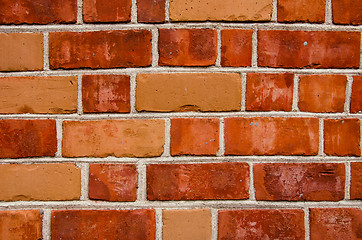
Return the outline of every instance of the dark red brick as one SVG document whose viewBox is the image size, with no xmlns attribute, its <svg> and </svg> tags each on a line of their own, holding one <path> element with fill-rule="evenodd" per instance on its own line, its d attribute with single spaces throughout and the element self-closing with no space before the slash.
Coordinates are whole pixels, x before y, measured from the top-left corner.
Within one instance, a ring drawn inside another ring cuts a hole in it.
<svg viewBox="0 0 362 240">
<path fill-rule="evenodd" d="M 246 199 L 250 196 L 248 192 L 249 186 L 249 166 L 245 163 L 228 163 L 189 164 L 160 164 L 147 166 L 147 196 L 148 200 L 187 200 L 230 199 Z"/>
<path fill-rule="evenodd" d="M 18 120 L 10 119 L 8 120 L 0 120 L 0 158 L 18 158 L 31 157 L 54 156 L 57 150 L 57 146 L 56 125 L 55 120 Z"/>
<path fill-rule="evenodd" d="M 217 35 L 216 30 L 210 29 L 159 29 L 159 65 L 164 66 L 209 66 L 215 64 L 217 53 Z"/>
<path fill-rule="evenodd" d="M 338 201 L 344 199 L 345 175 L 345 171 L 344 164 L 326 163 L 271 163 L 269 164 L 258 164 L 254 165 L 254 174 L 255 194 L 257 200 L 282 201 Z"/>
<path fill-rule="evenodd" d="M 268 209 L 256 210 L 253 209 L 249 210 L 225 210 L 219 211 L 218 218 L 218 240 L 227 240 L 246 239 L 250 240 L 269 239 L 283 239 L 304 240 L 305 235 L 304 222 L 304 214 L 303 210 L 297 209 L 278 210 L 276 209 Z"/>
<path fill-rule="evenodd" d="M 362 162 L 354 162 L 352 163 L 351 164 L 351 179 L 350 198 L 353 199 L 362 199 Z"/>
<path fill-rule="evenodd" d="M 357 32 L 318 31 L 296 31 L 274 30 L 260 30 L 258 33 L 258 66 L 265 67 L 288 68 L 358 68 L 360 63 L 360 48 L 361 34 Z"/>
<path fill-rule="evenodd" d="M 131 10 L 132 0 L 83 0 L 83 18 L 84 22 L 90 23 L 94 22 L 98 23 L 105 22 L 129 22 L 131 19 Z"/>
<path fill-rule="evenodd" d="M 82 88 L 83 110 L 84 113 L 99 113 L 112 112 L 125 113 L 130 112 L 130 80 L 129 76 L 123 75 L 84 75 L 82 78 Z"/>
<path fill-rule="evenodd" d="M 353 77 L 352 92 L 351 97 L 350 112 L 353 113 L 357 113 L 362 111 L 362 76 L 355 76 Z"/>
<path fill-rule="evenodd" d="M 137 0 L 138 13 L 137 18 L 138 16 L 138 22 L 149 23 L 160 23 L 165 21 L 165 0 Z"/>
<path fill-rule="evenodd" d="M 360 1 L 358 0 L 332 0 L 333 21 L 335 24 L 339 24 L 358 25 L 362 24 L 362 5 Z"/>
<path fill-rule="evenodd" d="M 323 23 L 325 19 L 325 12 L 326 4 L 325 0 L 278 0 L 278 12 L 277 16 L 278 18 L 278 22 L 289 22 L 293 23 L 296 22 L 319 23 Z"/>
<path fill-rule="evenodd" d="M 146 30 L 117 30 L 115 31 L 77 32 L 54 32 L 49 34 L 49 60 L 51 69 L 57 69 L 61 68 L 65 69 L 84 68 L 106 68 L 129 67 L 139 67 L 150 66 L 152 59 L 151 32 Z"/>
</svg>

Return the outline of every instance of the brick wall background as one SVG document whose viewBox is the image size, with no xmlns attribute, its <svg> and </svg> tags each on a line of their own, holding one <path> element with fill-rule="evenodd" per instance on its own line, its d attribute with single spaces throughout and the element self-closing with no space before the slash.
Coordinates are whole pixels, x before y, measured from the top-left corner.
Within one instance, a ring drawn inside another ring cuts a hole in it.
<svg viewBox="0 0 362 240">
<path fill-rule="evenodd" d="M 0 0 L 0 239 L 298 239 L 362 239 L 362 167 L 361 154 L 362 66 L 361 56 L 362 4 L 361 0 L 205 0 Z"/>
</svg>

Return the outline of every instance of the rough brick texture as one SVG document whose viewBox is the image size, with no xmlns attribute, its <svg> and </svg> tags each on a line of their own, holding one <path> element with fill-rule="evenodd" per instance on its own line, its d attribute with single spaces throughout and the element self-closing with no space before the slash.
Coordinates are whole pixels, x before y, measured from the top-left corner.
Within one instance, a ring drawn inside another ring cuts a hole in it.
<svg viewBox="0 0 362 240">
<path fill-rule="evenodd" d="M 73 113 L 77 111 L 77 78 L 72 76 L 68 77 L 62 77 L 8 77 L 0 78 L 0 95 L 3 99 L 0 103 L 0 113 L 10 114 L 13 113 L 47 113 L 58 114 Z"/>
<path fill-rule="evenodd" d="M 0 71 L 16 71 L 39 70 L 43 70 L 43 34 L 39 33 L 0 33 Z"/>
<path fill-rule="evenodd" d="M 251 66 L 252 56 L 252 36 L 253 32 L 252 30 L 230 29 L 221 30 L 221 65 L 227 67 L 242 67 Z"/>
<path fill-rule="evenodd" d="M 183 240 L 185 239 L 194 240 L 211 239 L 211 213 L 209 209 L 193 209 L 189 210 L 163 210 L 163 240 Z"/>
<path fill-rule="evenodd" d="M 235 111 L 240 109 L 241 93 L 241 79 L 239 74 L 229 73 L 170 73 L 168 74 L 141 74 L 137 75 L 136 104 L 136 110 L 141 111 L 165 112 L 178 111 L 199 111 L 203 112 L 218 111 Z"/>
<path fill-rule="evenodd" d="M 362 162 L 354 162 L 352 163 L 351 164 L 351 184 L 350 195 L 351 199 L 362 199 Z"/>
<path fill-rule="evenodd" d="M 359 1 L 351 0 L 332 0 L 332 2 L 333 22 L 337 24 L 344 24 L 361 25 L 362 23 L 362 5 Z"/>
<path fill-rule="evenodd" d="M 310 223 L 311 239 L 320 240 L 345 239 L 362 239 L 362 210 L 354 208 L 328 208 L 324 209 L 320 208 L 311 208 L 310 211 Z"/>
<path fill-rule="evenodd" d="M 293 88 L 294 84 L 293 81 L 294 75 L 289 73 L 279 74 L 270 74 L 252 73 L 247 74 L 246 99 L 246 110 L 251 111 L 292 111 L 293 92 Z"/>
<path fill-rule="evenodd" d="M 56 126 L 55 120 L 18 120 L 9 119 L 5 120 L 0 120 L 0 158 L 18 158 L 31 157 L 54 156 L 57 149 Z"/>
<path fill-rule="evenodd" d="M 219 211 L 218 218 L 219 227 L 218 228 L 218 240 L 245 239 L 291 239 L 300 240 L 304 239 L 304 213 L 301 209 L 279 210 L 270 209 L 256 210 L 223 210 Z"/>
<path fill-rule="evenodd" d="M 171 119 L 171 155 L 216 155 L 219 148 L 219 119 Z"/>
<path fill-rule="evenodd" d="M 149 66 L 151 63 L 151 32 L 144 30 L 119 30 L 117 31 L 76 32 L 53 32 L 49 34 L 49 61 L 51 69 L 57 69 L 61 68 L 65 69 L 86 68 L 104 68 L 127 67 L 132 67 Z"/>
<path fill-rule="evenodd" d="M 42 217 L 39 210 L 15 210 L 13 211 L 0 211 L 0 227 L 1 225 L 0 234 L 0 238 L 8 240 L 16 240 L 21 239 L 25 240 L 42 239 Z"/>
<path fill-rule="evenodd" d="M 51 239 L 87 240 L 85 239 L 106 239 L 113 240 L 120 239 L 129 240 L 134 239 L 155 240 L 155 215 L 154 210 L 144 209 L 140 209 L 138 210 L 62 210 L 52 211 L 51 226 L 52 231 L 51 235 Z"/>
<path fill-rule="evenodd" d="M 324 163 L 274 163 L 272 164 L 258 164 L 254 165 L 254 174 L 255 194 L 257 200 L 282 201 L 338 201 L 344 199 L 345 175 L 345 171 L 344 164 Z"/>
<path fill-rule="evenodd" d="M 278 22 L 301 22 L 316 23 L 320 23 L 324 22 L 325 18 L 325 14 L 326 0 L 278 0 Z"/>
<path fill-rule="evenodd" d="M 324 137 L 325 141 L 324 146 L 324 151 L 327 155 L 342 156 L 361 156 L 360 141 L 360 120 L 356 119 L 340 119 L 336 120 L 332 119 L 325 119 L 324 122 Z"/>
<path fill-rule="evenodd" d="M 147 166 L 147 198 L 150 200 L 184 200 L 229 199 L 246 199 L 249 195 L 248 191 L 249 185 L 249 168 L 247 164 L 243 163 L 212 163 L 208 164 L 156 164 Z"/>
<path fill-rule="evenodd" d="M 263 117 L 259 118 L 229 118 L 225 119 L 225 154 L 228 155 L 316 155 L 318 152 L 318 120 L 315 118 L 274 118 Z M 294 136 L 291 138 L 287 138 L 287 136 Z"/>
<path fill-rule="evenodd" d="M 65 121 L 63 124 L 63 155 L 67 157 L 83 157 L 87 156 L 100 157 L 114 156 L 119 157 L 146 157 L 159 156 L 163 153 L 164 137 L 164 120 L 100 120 L 98 121 Z"/>
<path fill-rule="evenodd" d="M 131 0 L 83 0 L 83 16 L 84 22 L 90 23 L 95 22 L 100 22 L 98 23 L 107 22 L 129 22 L 131 19 L 131 7 L 132 3 Z"/>
<path fill-rule="evenodd" d="M 208 29 L 159 29 L 159 39 L 158 43 L 159 51 L 159 65 L 164 66 L 207 66 L 215 64 L 217 53 L 217 35 L 216 30 Z"/>
<path fill-rule="evenodd" d="M 148 23 L 160 23 L 165 21 L 165 0 L 137 0 L 138 14 L 137 13 L 138 20 L 139 22 Z"/>
<path fill-rule="evenodd" d="M 358 68 L 360 63 L 360 48 L 361 34 L 357 32 L 315 31 L 296 31 L 274 30 L 260 30 L 258 33 L 258 65 L 262 67 L 291 68 Z"/>
<path fill-rule="evenodd" d="M 91 199 L 109 201 L 135 201 L 137 197 L 137 189 L 138 173 L 136 169 L 136 165 L 130 164 L 91 164 L 89 168 L 89 198 Z"/>
<path fill-rule="evenodd" d="M 29 1 L 19 0 L 1 0 L 0 3 L 1 8 L 0 11 L 0 24 L 38 24 L 61 23 L 75 23 L 77 14 L 77 0 L 33 0 Z"/>
<path fill-rule="evenodd" d="M 0 164 L 0 201 L 18 201 L 41 200 L 75 200 L 80 198 L 81 187 L 80 184 L 80 169 L 73 164 L 69 163 L 56 163 L 52 164 L 33 164 L 29 165 L 19 164 Z"/>
<path fill-rule="evenodd" d="M 350 109 L 351 113 L 357 113 L 362 111 L 362 76 L 354 76 L 353 78 L 352 93 L 351 98 L 351 102 Z"/>
<path fill-rule="evenodd" d="M 125 113 L 130 112 L 130 80 L 129 76 L 123 75 L 84 75 L 82 78 L 82 89 L 83 111 L 85 113 L 101 113 L 112 112 Z"/>
<path fill-rule="evenodd" d="M 313 112 L 343 112 L 344 110 L 345 95 L 346 89 L 347 77 L 342 75 L 300 75 L 299 90 L 299 101 L 298 106 L 300 111 Z"/>
</svg>

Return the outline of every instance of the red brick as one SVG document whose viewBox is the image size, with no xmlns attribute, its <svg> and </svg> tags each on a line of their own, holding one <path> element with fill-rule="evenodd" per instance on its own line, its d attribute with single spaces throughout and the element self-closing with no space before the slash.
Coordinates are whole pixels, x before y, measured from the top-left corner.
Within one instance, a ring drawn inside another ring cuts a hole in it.
<svg viewBox="0 0 362 240">
<path fill-rule="evenodd" d="M 85 240 L 94 239 L 100 239 L 115 240 L 119 239 L 130 240 L 138 239 L 151 240 L 155 239 L 155 214 L 154 210 L 146 209 L 140 209 L 138 210 L 62 210 L 52 211 L 51 224 L 51 239 Z"/>
<path fill-rule="evenodd" d="M 75 23 L 77 16 L 77 0 L 33 0 L 29 1 L 19 0 L 1 0 L 0 19 L 0 24 L 38 24 L 61 23 Z"/>
<path fill-rule="evenodd" d="M 219 211 L 218 218 L 219 227 L 218 230 L 218 239 L 221 240 L 244 239 L 252 240 L 267 239 L 287 239 L 300 240 L 304 239 L 305 234 L 304 223 L 304 214 L 303 210 L 297 209 L 280 210 L 274 209 L 267 209 L 257 210 L 251 209 L 253 210 L 225 210 Z"/>
<path fill-rule="evenodd" d="M 282 201 L 338 201 L 344 199 L 345 175 L 345 169 L 344 164 L 324 163 L 271 163 L 269 164 L 258 164 L 254 165 L 254 174 L 255 194 L 257 200 Z"/>
<path fill-rule="evenodd" d="M 332 0 L 332 2 L 333 22 L 336 24 L 344 24 L 361 25 L 362 23 L 362 5 L 360 1 L 356 0 Z"/>
<path fill-rule="evenodd" d="M 165 137 L 164 130 L 164 120 L 156 119 L 136 119 L 120 120 L 115 120 L 80 121 L 63 121 L 63 140 L 62 144 L 63 156 L 68 157 L 88 157 L 86 156 L 103 157 L 111 156 L 120 157 L 152 157 L 159 156 L 163 153 L 164 137 Z"/>
<path fill-rule="evenodd" d="M 137 0 L 138 13 L 137 18 L 138 16 L 138 22 L 151 23 L 160 23 L 165 21 L 165 0 Z"/>
<path fill-rule="evenodd" d="M 214 65 L 217 57 L 217 35 L 216 30 L 210 29 L 159 29 L 159 65 L 164 66 L 207 66 Z"/>
<path fill-rule="evenodd" d="M 214 199 L 247 199 L 249 196 L 249 166 L 245 163 L 228 163 L 189 164 L 160 164 L 147 166 L 147 196 L 148 200 L 203 200 Z"/>
<path fill-rule="evenodd" d="M 84 75 L 82 78 L 82 87 L 83 109 L 83 113 L 101 113 L 112 112 L 125 113 L 130 112 L 130 80 L 129 76 L 123 75 Z"/>
<path fill-rule="evenodd" d="M 8 120 L 0 120 L 0 158 L 19 158 L 30 157 L 53 156 L 57 150 L 57 146 L 56 125 L 55 120 L 16 120 L 10 119 Z"/>
<path fill-rule="evenodd" d="M 246 98 L 246 110 L 251 111 L 292 111 L 293 91 L 293 85 L 294 74 L 285 73 L 281 74 L 248 73 L 247 77 Z"/>
<path fill-rule="evenodd" d="M 27 240 L 42 239 L 42 216 L 39 210 L 19 210 L 15 211 L 0 211 L 0 239 L 13 240 L 20 240 L 18 239 Z"/>
<path fill-rule="evenodd" d="M 360 141 L 360 120 L 356 119 L 337 119 L 339 120 L 331 119 L 324 119 L 324 141 L 325 139 L 324 147 L 324 151 L 327 155 L 342 156 L 361 156 Z"/>
<path fill-rule="evenodd" d="M 137 188 L 138 174 L 136 169 L 136 165 L 132 164 L 91 164 L 89 167 L 89 199 L 112 201 L 135 201 L 137 198 Z"/>
<path fill-rule="evenodd" d="M 49 53 L 50 69 L 56 69 L 63 68 L 63 69 L 86 68 L 106 68 L 129 67 L 135 67 L 150 66 L 152 59 L 151 32 L 146 30 L 118 30 L 116 31 L 76 32 L 55 32 L 49 33 Z"/>
<path fill-rule="evenodd" d="M 252 38 L 253 30 L 231 29 L 221 30 L 221 65 L 227 67 L 242 67 L 251 66 L 252 56 Z"/>
<path fill-rule="evenodd" d="M 346 89 L 347 77 L 342 75 L 301 75 L 299 85 L 299 101 L 298 106 L 300 111 L 313 112 L 343 112 L 344 110 L 345 95 Z"/>
<path fill-rule="evenodd" d="M 353 199 L 362 199 L 362 162 L 354 162 L 352 163 L 351 164 L 351 181 L 350 198 Z"/>
<path fill-rule="evenodd" d="M 196 118 L 192 119 L 181 118 L 177 119 L 171 119 L 171 155 L 216 155 L 219 148 L 219 120 L 214 118 L 204 119 L 198 119 Z"/>
<path fill-rule="evenodd" d="M 316 155 L 318 152 L 318 141 L 319 137 L 318 130 L 319 126 L 317 118 L 285 118 L 257 117 L 255 118 L 229 118 L 225 119 L 225 154 L 228 155 Z"/>
<path fill-rule="evenodd" d="M 131 0 L 83 0 L 83 18 L 84 22 L 90 23 L 94 22 L 98 23 L 107 22 L 129 22 L 131 19 L 131 7 L 132 3 Z"/>
<path fill-rule="evenodd" d="M 264 67 L 301 68 L 358 68 L 360 60 L 360 48 L 361 34 L 358 32 L 316 31 L 296 31 L 274 30 L 260 30 L 258 33 L 258 66 Z"/>
<path fill-rule="evenodd" d="M 325 0 L 278 0 L 278 22 L 298 22 L 319 23 L 323 23 L 325 19 L 325 12 L 326 4 Z"/>
<path fill-rule="evenodd" d="M 350 112 L 353 113 L 357 113 L 362 111 L 362 76 L 354 76 L 353 78 L 352 91 L 350 108 Z"/>
<path fill-rule="evenodd" d="M 328 208 L 324 209 L 320 208 L 311 208 L 310 211 L 310 238 L 313 240 L 324 240 L 347 239 L 356 240 L 362 238 L 362 210 L 355 208 Z"/>
</svg>

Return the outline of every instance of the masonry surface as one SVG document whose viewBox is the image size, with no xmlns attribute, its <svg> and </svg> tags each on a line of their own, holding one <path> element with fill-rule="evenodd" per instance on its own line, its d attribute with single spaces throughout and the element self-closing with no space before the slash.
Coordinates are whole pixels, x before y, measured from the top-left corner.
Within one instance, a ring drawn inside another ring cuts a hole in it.
<svg viewBox="0 0 362 240">
<path fill-rule="evenodd" d="M 226 240 L 231 239 L 362 239 L 362 159 L 361 155 L 362 85 L 362 2 L 351 0 L 211 0 L 207 1 L 175 0 L 0 0 L 0 239 L 56 239 Z"/>
</svg>

